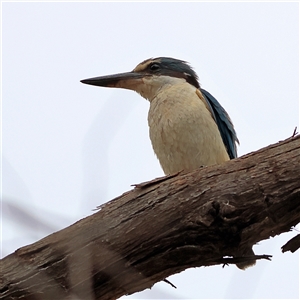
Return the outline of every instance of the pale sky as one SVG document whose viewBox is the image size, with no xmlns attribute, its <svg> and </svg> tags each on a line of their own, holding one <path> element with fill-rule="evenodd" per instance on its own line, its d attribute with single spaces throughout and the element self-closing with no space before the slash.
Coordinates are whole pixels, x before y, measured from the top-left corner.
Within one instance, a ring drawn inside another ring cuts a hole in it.
<svg viewBox="0 0 300 300">
<path fill-rule="evenodd" d="M 2 2 L 2 209 L 2 256 L 59 230 L 92 213 L 95 207 L 131 189 L 131 185 L 164 175 L 150 144 L 147 124 L 148 102 L 132 91 L 93 87 L 79 83 L 82 79 L 132 70 L 139 62 L 151 57 L 168 56 L 188 61 L 200 77 L 200 85 L 214 95 L 225 108 L 233 120 L 240 141 L 239 156 L 288 138 L 299 124 L 299 2 L 255 3 L 222 2 L 168 3 L 43 2 L 38 3 Z M 277 298 L 286 299 L 299 298 L 299 253 L 281 253 L 280 247 L 298 233 L 294 231 L 262 242 L 254 247 L 256 254 L 273 254 L 273 261 L 258 261 L 256 266 L 242 271 L 233 266 L 225 267 L 219 266 L 190 269 L 170 277 L 170 281 L 177 286 L 176 290 L 165 283 L 158 283 L 153 288 L 123 299 L 254 299 Z"/>
</svg>

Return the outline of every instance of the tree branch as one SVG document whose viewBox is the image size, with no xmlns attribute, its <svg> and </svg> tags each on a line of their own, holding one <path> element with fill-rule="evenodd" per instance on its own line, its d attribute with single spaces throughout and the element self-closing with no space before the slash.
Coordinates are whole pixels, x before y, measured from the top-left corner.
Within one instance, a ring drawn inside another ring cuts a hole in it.
<svg viewBox="0 0 300 300">
<path fill-rule="evenodd" d="M 98 212 L 80 221 L 33 244 L 21 248 L 1 260 L 0 299 L 113 299 L 145 289 L 173 274 L 183 271 L 187 268 L 232 263 L 248 263 L 261 258 L 270 259 L 269 255 L 249 255 L 252 245 L 260 241 L 288 231 L 300 221 L 300 174 L 299 170 L 300 146 L 300 137 L 297 136 L 247 155 L 220 165 L 201 168 L 193 172 L 176 174 L 138 185 L 132 190 L 101 206 Z"/>
<path fill-rule="evenodd" d="M 291 251 L 292 253 L 299 249 L 300 247 L 300 234 L 298 234 L 298 235 L 294 237 L 290 240 L 284 245 L 282 247 L 282 252 L 284 252 Z"/>
</svg>

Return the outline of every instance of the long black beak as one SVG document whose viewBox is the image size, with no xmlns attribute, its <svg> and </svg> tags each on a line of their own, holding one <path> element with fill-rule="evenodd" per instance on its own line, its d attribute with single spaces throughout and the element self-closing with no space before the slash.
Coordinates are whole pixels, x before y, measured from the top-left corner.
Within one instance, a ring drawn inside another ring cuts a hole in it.
<svg viewBox="0 0 300 300">
<path fill-rule="evenodd" d="M 131 71 L 133 72 L 129 72 L 116 74 L 92 78 L 81 80 L 82 83 L 92 85 L 106 87 L 117 87 L 121 88 L 134 89 L 134 87 L 138 84 L 142 82 L 142 78 L 144 77 L 144 74 L 138 73 Z"/>
</svg>

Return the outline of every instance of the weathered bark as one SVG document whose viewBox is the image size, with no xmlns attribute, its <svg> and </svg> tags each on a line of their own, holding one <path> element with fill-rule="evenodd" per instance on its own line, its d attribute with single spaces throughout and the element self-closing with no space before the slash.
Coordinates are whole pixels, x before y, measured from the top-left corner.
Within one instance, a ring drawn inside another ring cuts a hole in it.
<svg viewBox="0 0 300 300">
<path fill-rule="evenodd" d="M 82 220 L 31 245 L 21 248 L 1 260 L 0 299 L 114 299 L 123 295 L 140 291 L 169 276 L 190 267 L 206 266 L 218 264 L 250 261 L 255 257 L 239 257 L 247 249 L 257 242 L 290 230 L 294 226 L 300 221 L 300 137 L 298 136 L 218 166 L 206 167 L 190 173 L 175 175 L 138 185 L 132 190 L 100 207 L 98 212 Z M 268 258 L 268 256 L 258 256 L 255 258 Z"/>
</svg>

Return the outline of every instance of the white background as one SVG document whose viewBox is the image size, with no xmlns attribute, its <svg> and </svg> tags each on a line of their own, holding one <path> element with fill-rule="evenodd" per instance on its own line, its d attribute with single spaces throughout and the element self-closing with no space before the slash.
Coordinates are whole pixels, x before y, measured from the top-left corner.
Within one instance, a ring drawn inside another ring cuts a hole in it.
<svg viewBox="0 0 300 300">
<path fill-rule="evenodd" d="M 131 184 L 143 182 L 164 175 L 152 150 L 148 134 L 147 115 L 149 103 L 133 91 L 100 88 L 81 84 L 80 79 L 132 70 L 138 63 L 150 57 L 168 56 L 189 61 L 199 76 L 201 85 L 215 96 L 229 113 L 234 123 L 240 141 L 239 156 L 288 138 L 299 123 L 299 3 L 132 3 L 19 3 L 7 2 L 2 4 L 2 231 L 2 257 L 55 231 L 59 230 L 92 213 L 92 209 L 132 188 Z M 242 271 L 233 266 L 189 269 L 168 279 L 177 286 L 176 290 L 164 283 L 158 283 L 152 289 L 127 297 L 131 299 L 276 298 L 299 298 L 299 254 L 281 253 L 280 247 L 298 233 L 294 231 L 266 241 L 254 247 L 256 254 L 273 254 L 272 262 L 260 260 L 255 267 Z"/>
</svg>

